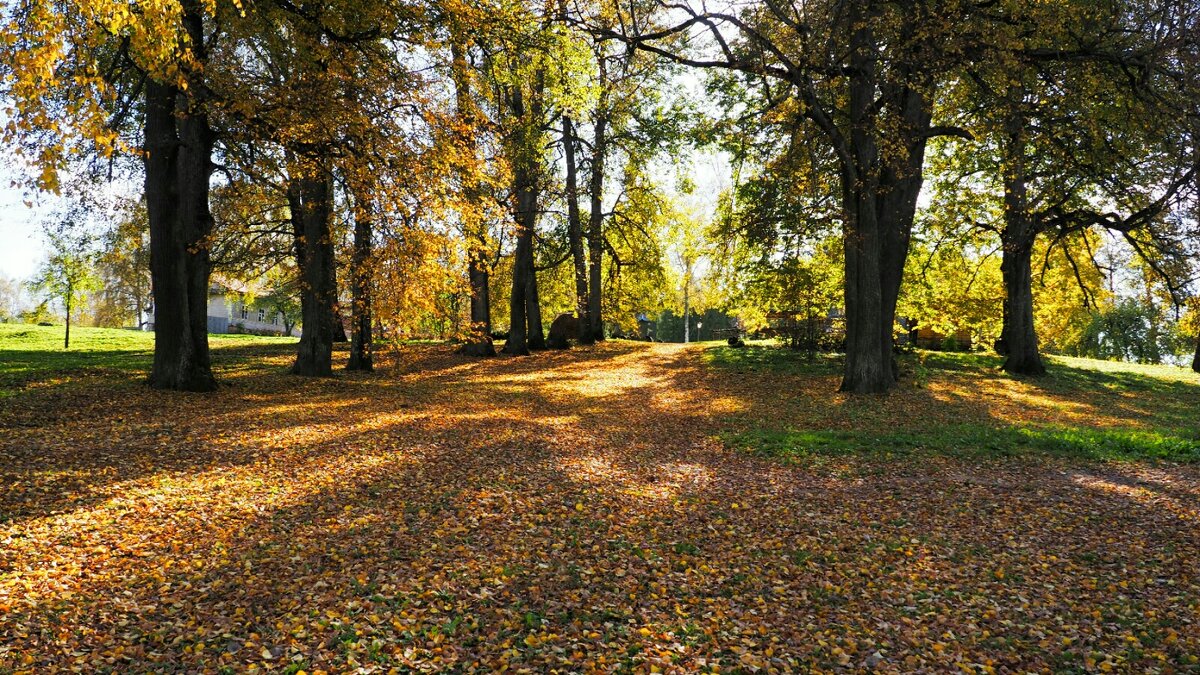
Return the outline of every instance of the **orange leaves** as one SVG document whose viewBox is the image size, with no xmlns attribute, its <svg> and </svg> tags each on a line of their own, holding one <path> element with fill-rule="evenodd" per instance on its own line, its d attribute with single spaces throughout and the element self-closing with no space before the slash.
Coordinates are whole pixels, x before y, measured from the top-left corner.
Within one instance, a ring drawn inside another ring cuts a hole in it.
<svg viewBox="0 0 1200 675">
<path fill-rule="evenodd" d="M 1194 467 L 1076 466 L 1049 460 L 838 459 L 825 465 L 783 466 L 728 450 L 712 438 L 727 422 L 713 401 L 735 394 L 741 413 L 761 424 L 780 415 L 779 390 L 799 391 L 808 374 L 731 376 L 707 371 L 692 348 L 615 342 L 531 359 L 472 360 L 433 345 L 382 353 L 379 374 L 310 381 L 287 377 L 288 345 L 213 350 L 225 388 L 205 396 L 152 391 L 113 371 L 15 393 L 0 414 L 0 659 L 0 669 L 46 673 L 60 671 L 319 672 L 378 671 L 762 672 L 843 671 L 1018 672 L 1071 668 L 1096 671 L 1194 669 L 1200 642 L 1194 511 L 1200 477 Z"/>
</svg>

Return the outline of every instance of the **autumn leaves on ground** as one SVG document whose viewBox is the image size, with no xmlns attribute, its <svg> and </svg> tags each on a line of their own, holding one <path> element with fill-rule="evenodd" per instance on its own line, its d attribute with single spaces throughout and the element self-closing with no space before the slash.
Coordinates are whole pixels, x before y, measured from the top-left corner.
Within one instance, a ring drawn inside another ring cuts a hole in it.
<svg viewBox="0 0 1200 675">
<path fill-rule="evenodd" d="M 215 345 L 220 391 L 206 395 L 152 391 L 140 384 L 145 353 L 133 349 L 39 372 L 1 339 L 5 362 L 27 364 L 0 377 L 0 672 L 512 672 L 1091 671 L 1186 672 L 1200 667 L 1200 472 L 1195 465 L 1200 381 L 1175 369 L 1057 362 L 1045 381 L 1007 379 L 978 357 L 906 356 L 904 383 L 890 396 L 865 402 L 836 395 L 834 370 L 776 350 L 614 342 L 524 358 L 471 359 L 440 345 L 409 345 L 387 352 L 378 373 L 319 380 L 286 375 L 291 344 L 244 340 Z"/>
</svg>

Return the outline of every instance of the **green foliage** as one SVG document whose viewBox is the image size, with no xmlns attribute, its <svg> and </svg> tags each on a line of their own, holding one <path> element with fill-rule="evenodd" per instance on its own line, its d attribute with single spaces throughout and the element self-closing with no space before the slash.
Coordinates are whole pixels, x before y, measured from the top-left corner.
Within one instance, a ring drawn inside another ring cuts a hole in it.
<svg viewBox="0 0 1200 675">
<path fill-rule="evenodd" d="M 990 344 L 1000 333 L 1004 291 L 1000 270 L 999 252 L 993 247 L 982 248 L 980 239 L 967 234 L 948 234 L 945 239 L 929 243 L 922 241 L 914 244 L 907 262 L 897 314 L 917 321 L 919 325 L 949 336 L 960 330 L 968 330 L 976 344 Z"/>
<path fill-rule="evenodd" d="M 1077 349 L 1079 355 L 1092 358 L 1121 360 L 1139 363 L 1160 363 L 1164 355 L 1173 351 L 1170 342 L 1171 334 L 1160 331 L 1157 327 L 1158 318 L 1155 308 L 1132 298 L 1125 298 L 1113 305 L 1093 313 L 1091 322 L 1084 331 Z"/>
<path fill-rule="evenodd" d="M 68 222 L 59 228 L 46 229 L 47 256 L 28 283 L 30 290 L 48 300 L 56 301 L 61 304 L 68 323 L 84 311 L 86 303 L 93 293 L 101 287 L 101 281 L 95 270 L 95 253 L 92 249 L 92 239 L 87 233 L 73 228 L 73 224 Z"/>
</svg>

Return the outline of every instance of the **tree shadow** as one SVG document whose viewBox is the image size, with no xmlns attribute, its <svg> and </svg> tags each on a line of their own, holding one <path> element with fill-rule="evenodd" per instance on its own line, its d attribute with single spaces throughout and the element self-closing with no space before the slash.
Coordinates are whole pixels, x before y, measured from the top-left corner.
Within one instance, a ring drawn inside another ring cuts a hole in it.
<svg viewBox="0 0 1200 675">
<path fill-rule="evenodd" d="M 1188 607 L 1159 578 L 1193 584 L 1197 542 L 1183 517 L 1075 482 L 1063 463 L 965 461 L 944 457 L 902 464 L 851 454 L 819 466 L 789 466 L 728 450 L 715 438 L 733 415 L 754 422 L 838 429 L 919 429 L 915 415 L 937 422 L 991 419 L 968 403 L 971 384 L 933 376 L 928 387 L 866 402 L 830 393 L 837 375 L 759 372 L 737 377 L 703 363 L 694 348 L 639 346 L 467 363 L 444 349 L 426 348 L 375 375 L 314 379 L 288 377 L 276 355 L 226 374 L 231 386 L 202 396 L 133 389 L 126 399 L 99 385 L 78 392 L 81 411 L 20 438 L 0 437 L 2 480 L 33 467 L 96 489 L 80 499 L 52 481 L 48 497 L 26 483 L 0 497 L 3 508 L 32 503 L 32 510 L 0 525 L 1 671 L 31 654 L 35 668 L 67 667 L 80 660 L 116 671 L 321 668 L 335 672 L 362 666 L 419 670 L 567 669 L 660 667 L 868 668 L 877 651 L 883 668 L 946 670 L 957 660 L 1016 670 L 1046 669 L 1069 654 L 1063 638 L 1091 634 L 1089 649 L 1128 655 L 1127 664 L 1144 664 L 1112 626 L 1157 611 L 1158 621 L 1183 627 Z M 1178 661 L 1200 643 L 1195 630 L 1187 628 L 1161 651 Z M 1193 468 L 1166 467 L 1164 480 L 1196 481 Z"/>
</svg>

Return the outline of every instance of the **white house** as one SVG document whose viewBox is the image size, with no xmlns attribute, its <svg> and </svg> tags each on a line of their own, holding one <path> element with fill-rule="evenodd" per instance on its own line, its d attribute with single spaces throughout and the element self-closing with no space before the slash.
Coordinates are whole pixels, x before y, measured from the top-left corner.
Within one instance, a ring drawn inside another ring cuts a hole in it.
<svg viewBox="0 0 1200 675">
<path fill-rule="evenodd" d="M 232 300 L 230 288 L 214 283 L 209 290 L 207 314 L 208 333 L 241 333 L 291 335 L 298 335 L 297 326 L 287 326 L 282 313 L 270 308 L 256 305 L 254 301 Z"/>
</svg>

